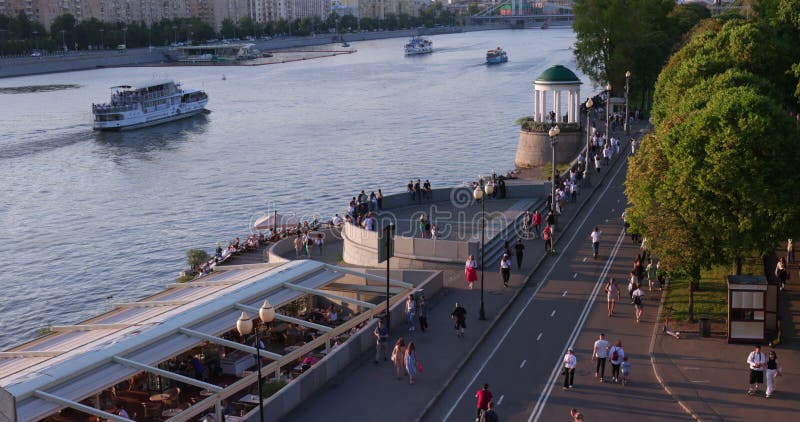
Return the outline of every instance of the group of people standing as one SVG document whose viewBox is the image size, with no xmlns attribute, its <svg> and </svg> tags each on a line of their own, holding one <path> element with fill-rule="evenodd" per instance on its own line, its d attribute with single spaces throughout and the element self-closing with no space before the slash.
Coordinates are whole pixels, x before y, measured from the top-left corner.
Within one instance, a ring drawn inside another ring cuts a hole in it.
<svg viewBox="0 0 800 422">
<path fill-rule="evenodd" d="M 621 339 L 612 344 L 606 339 L 604 333 L 600 333 L 598 340 L 594 342 L 592 350 L 592 361 L 595 365 L 595 378 L 601 383 L 606 383 L 605 373 L 606 363 L 610 363 L 611 367 L 611 382 L 625 385 L 629 382 L 630 370 L 630 363 L 623 347 Z M 573 348 L 569 347 L 563 358 L 563 363 L 562 374 L 564 378 L 563 383 L 563 389 L 566 390 L 574 388 L 574 376 L 578 361 Z"/>
<path fill-rule="evenodd" d="M 414 383 L 415 377 L 422 373 L 422 366 L 417 358 L 416 347 L 413 341 L 406 343 L 405 338 L 401 337 L 396 340 L 391 353 L 391 361 L 395 367 L 397 379 L 401 380 L 407 376 L 410 384 Z M 416 331 L 416 322 L 418 318 L 420 330 L 424 333 L 428 328 L 428 306 L 424 294 L 420 293 L 416 296 L 412 294 L 407 297 L 404 308 L 406 320 L 409 332 Z M 387 355 L 389 338 L 389 331 L 383 319 L 379 319 L 376 327 L 373 333 L 376 338 L 376 350 L 374 363 L 378 364 L 382 358 L 384 362 L 389 359 Z"/>
<path fill-rule="evenodd" d="M 407 185 L 407 191 L 410 196 L 412 201 L 419 202 L 426 199 L 432 199 L 432 190 L 431 183 L 426 179 L 423 184 L 419 178 L 415 182 L 411 179 Z"/>
</svg>

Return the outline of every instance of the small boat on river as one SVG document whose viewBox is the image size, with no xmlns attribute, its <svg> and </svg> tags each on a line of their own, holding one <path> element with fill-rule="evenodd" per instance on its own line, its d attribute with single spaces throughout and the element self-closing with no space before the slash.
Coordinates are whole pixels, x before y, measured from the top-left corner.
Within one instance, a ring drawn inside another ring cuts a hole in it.
<svg viewBox="0 0 800 422">
<path fill-rule="evenodd" d="M 204 91 L 191 89 L 183 89 L 172 80 L 160 80 L 134 86 L 124 85 L 113 87 L 110 102 L 103 104 L 92 104 L 92 110 L 94 117 L 93 129 L 98 130 L 128 130 L 150 126 L 193 116 L 204 111 L 209 98 Z"/>
<path fill-rule="evenodd" d="M 508 61 L 507 53 L 499 46 L 497 48 L 492 50 L 488 50 L 486 54 L 486 60 L 487 64 L 495 64 L 504 63 Z"/>
<path fill-rule="evenodd" d="M 418 36 L 413 36 L 409 41 L 404 47 L 405 55 L 416 55 L 423 54 L 432 53 L 433 51 L 432 41 L 426 38 Z"/>
</svg>

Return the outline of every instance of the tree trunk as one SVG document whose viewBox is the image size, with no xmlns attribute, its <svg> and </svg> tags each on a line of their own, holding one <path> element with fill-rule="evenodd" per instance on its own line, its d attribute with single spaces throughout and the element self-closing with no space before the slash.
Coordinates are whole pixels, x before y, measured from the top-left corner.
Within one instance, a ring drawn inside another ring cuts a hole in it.
<svg viewBox="0 0 800 422">
<path fill-rule="evenodd" d="M 694 284 L 695 286 L 694 280 L 690 280 L 689 287 L 689 301 L 688 306 L 689 322 L 694 322 L 695 320 L 694 315 L 693 302 Z"/>
<path fill-rule="evenodd" d="M 738 256 L 734 258 L 733 262 L 732 271 L 734 275 L 741 275 L 743 262 L 742 258 Z"/>
</svg>

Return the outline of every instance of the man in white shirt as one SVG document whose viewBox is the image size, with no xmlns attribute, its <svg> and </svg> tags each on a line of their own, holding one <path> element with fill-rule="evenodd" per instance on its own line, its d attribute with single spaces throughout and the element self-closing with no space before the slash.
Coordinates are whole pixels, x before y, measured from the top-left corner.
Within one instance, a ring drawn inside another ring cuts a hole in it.
<svg viewBox="0 0 800 422">
<path fill-rule="evenodd" d="M 747 360 L 750 370 L 749 384 L 750 384 L 747 394 L 752 395 L 758 392 L 759 384 L 763 384 L 763 376 L 767 361 L 766 356 L 761 351 L 760 345 L 756 345 L 754 350 L 748 356 Z"/>
<path fill-rule="evenodd" d="M 332 224 L 336 227 L 340 227 L 343 223 L 343 221 L 341 217 L 337 214 L 335 214 L 335 215 L 332 219 Z"/>
<path fill-rule="evenodd" d="M 602 233 L 597 226 L 596 226 L 592 232 L 591 231 L 590 237 L 592 242 L 593 250 L 593 254 L 594 258 L 597 258 L 599 251 L 599 246 L 600 236 Z"/>
<path fill-rule="evenodd" d="M 604 333 L 601 333 L 598 340 L 594 344 L 592 359 L 593 361 L 596 360 L 596 371 L 595 378 L 599 378 L 600 382 L 603 383 L 604 381 L 604 375 L 606 360 L 608 356 L 609 344 L 605 338 Z"/>
<path fill-rule="evenodd" d="M 575 369 L 577 361 L 573 351 L 573 347 L 570 347 L 567 352 L 563 359 L 564 371 L 563 369 L 564 378 L 563 389 L 573 388 L 574 374 Z"/>
</svg>

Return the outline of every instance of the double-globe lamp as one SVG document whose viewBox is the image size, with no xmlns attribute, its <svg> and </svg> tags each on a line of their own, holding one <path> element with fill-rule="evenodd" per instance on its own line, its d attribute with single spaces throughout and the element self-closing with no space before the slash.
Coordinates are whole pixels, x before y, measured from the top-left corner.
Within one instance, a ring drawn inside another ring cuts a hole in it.
<svg viewBox="0 0 800 422">
<path fill-rule="evenodd" d="M 260 421 L 262 422 L 266 421 L 263 408 L 263 401 L 261 365 L 260 346 L 260 332 L 257 326 L 255 329 L 256 334 L 255 338 L 256 359 L 258 374 L 258 393 Z M 236 323 L 236 329 L 243 338 L 250 334 L 254 331 L 254 323 L 252 318 L 251 320 L 244 310 Z M 275 310 L 268 300 L 266 299 L 259 310 L 259 318 L 263 325 L 270 323 L 275 319 Z"/>
<path fill-rule="evenodd" d="M 485 314 L 484 297 L 484 259 L 485 237 L 485 228 L 486 222 L 485 203 L 484 196 L 491 196 L 494 191 L 494 185 L 491 179 L 485 184 L 485 193 L 482 187 L 483 180 L 482 176 L 479 176 L 479 184 L 472 193 L 475 200 L 481 203 L 482 207 L 481 230 L 481 247 L 480 251 L 481 283 L 479 319 L 484 321 L 486 318 Z"/>
<path fill-rule="evenodd" d="M 590 129 L 591 125 L 590 116 L 591 110 L 594 104 L 592 99 L 590 98 L 586 101 L 585 105 L 587 113 L 587 123 L 586 130 L 587 138 L 585 156 L 585 160 L 583 172 L 583 179 L 586 181 L 587 187 L 589 182 L 589 171 L 588 173 L 590 154 Z"/>
</svg>

